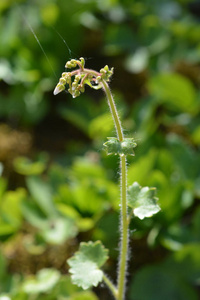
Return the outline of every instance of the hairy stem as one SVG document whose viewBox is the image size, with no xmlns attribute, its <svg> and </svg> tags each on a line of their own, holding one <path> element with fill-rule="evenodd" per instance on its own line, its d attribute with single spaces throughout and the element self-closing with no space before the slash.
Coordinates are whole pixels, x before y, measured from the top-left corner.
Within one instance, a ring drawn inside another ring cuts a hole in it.
<svg viewBox="0 0 200 300">
<path fill-rule="evenodd" d="M 118 300 L 123 300 L 124 298 L 125 293 L 126 277 L 127 261 L 128 253 L 128 232 L 127 211 L 127 194 L 126 196 L 127 190 L 126 167 L 126 156 L 122 154 L 121 159 L 121 240 L 120 259 L 119 263 L 118 284 Z"/>
<path fill-rule="evenodd" d="M 102 86 L 107 98 L 110 109 L 114 122 L 118 138 L 120 142 L 123 141 L 123 133 L 121 123 L 118 114 L 113 97 L 108 85 L 106 81 L 102 80 Z"/>
<path fill-rule="evenodd" d="M 126 175 L 127 177 L 126 166 L 126 156 L 121 154 L 120 158 L 121 164 L 120 162 L 121 170 L 121 225 L 120 229 L 121 235 L 120 258 L 119 263 L 118 284 L 117 291 L 117 300 L 123 300 L 125 295 L 126 273 L 127 264 L 128 250 L 128 228 L 127 205 L 127 180 Z M 123 141 L 124 138 L 121 124 L 115 104 L 112 94 L 109 88 L 107 83 L 102 79 L 102 85 L 106 95 L 110 109 L 114 122 L 117 134 L 119 141 Z"/>
<path fill-rule="evenodd" d="M 105 283 L 108 287 L 112 293 L 115 299 L 117 300 L 117 297 L 118 293 L 116 287 L 114 285 L 106 275 L 104 273 L 103 278 L 103 279 Z"/>
</svg>

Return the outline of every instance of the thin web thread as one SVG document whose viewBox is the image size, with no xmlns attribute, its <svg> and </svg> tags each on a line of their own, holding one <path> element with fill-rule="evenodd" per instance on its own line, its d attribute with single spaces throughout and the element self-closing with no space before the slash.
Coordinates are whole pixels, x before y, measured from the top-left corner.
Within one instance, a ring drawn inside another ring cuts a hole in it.
<svg viewBox="0 0 200 300">
<path fill-rule="evenodd" d="M 25 15 L 20 7 L 16 4 L 17 8 L 20 12 L 21 15 L 34 37 L 39 46 L 43 53 L 53 73 L 56 79 L 58 78 L 58 77 L 55 72 L 53 67 L 40 41 L 33 28 L 25 16 Z M 72 58 L 72 53 L 73 53 L 69 46 L 65 40 L 62 36 L 55 28 L 56 27 L 51 26 L 52 28 L 57 34 L 63 42 L 68 50 L 69 56 L 70 57 Z"/>
<path fill-rule="evenodd" d="M 67 48 L 69 55 L 70 60 L 72 57 L 72 53 L 73 53 L 66 41 L 63 37 L 57 30 L 54 26 L 51 26 L 52 28 L 57 34 L 63 42 Z"/>
</svg>

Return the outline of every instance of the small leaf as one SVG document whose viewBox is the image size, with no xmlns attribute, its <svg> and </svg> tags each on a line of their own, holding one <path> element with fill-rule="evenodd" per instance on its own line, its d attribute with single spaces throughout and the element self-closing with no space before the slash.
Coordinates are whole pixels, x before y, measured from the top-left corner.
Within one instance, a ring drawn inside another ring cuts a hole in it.
<svg viewBox="0 0 200 300">
<path fill-rule="evenodd" d="M 123 155 L 130 155 L 134 156 L 134 154 L 133 147 L 134 149 L 137 145 L 134 140 L 133 138 L 125 138 L 121 143 L 118 139 L 114 137 L 109 137 L 107 142 L 105 143 L 104 144 L 105 149 L 106 148 L 108 155 L 113 154 L 118 155 L 116 154 Z"/>
<path fill-rule="evenodd" d="M 14 167 L 17 173 L 24 175 L 35 175 L 40 174 L 45 170 L 46 166 L 46 162 L 42 161 L 33 162 L 29 159 L 25 157 L 21 156 L 18 156 L 14 161 Z"/>
<path fill-rule="evenodd" d="M 101 283 L 103 276 L 103 272 L 99 268 L 104 264 L 108 257 L 108 250 L 104 248 L 100 241 L 96 242 L 80 243 L 80 251 L 76 252 L 74 256 L 67 261 L 70 267 L 69 271 L 72 275 L 72 282 L 85 289 L 89 288 L 93 286 L 97 286 L 100 281 Z"/>
<path fill-rule="evenodd" d="M 29 191 L 31 195 L 42 211 L 46 216 L 52 216 L 56 215 L 56 211 L 55 206 L 53 202 L 53 197 L 51 188 L 50 184 L 47 183 L 43 181 L 38 177 L 34 176 L 29 176 L 31 177 L 27 177 L 27 184 Z"/>
<path fill-rule="evenodd" d="M 51 290 L 58 282 L 60 278 L 60 274 L 57 270 L 53 269 L 41 269 L 36 275 L 36 276 L 26 280 L 24 283 L 22 288 L 24 292 L 28 294 L 32 294 L 43 293 Z"/>
<path fill-rule="evenodd" d="M 142 219 L 146 217 L 150 217 L 160 211 L 160 208 L 156 201 L 159 200 L 155 197 L 156 189 L 156 188 L 143 187 L 143 188 L 136 182 L 134 182 L 128 189 L 128 204 L 133 210 L 134 215 L 141 219 Z"/>
<path fill-rule="evenodd" d="M 56 218 L 51 220 L 50 218 L 46 223 L 46 229 L 45 227 L 42 231 L 41 229 L 41 235 L 45 240 L 47 242 L 51 244 L 58 244 L 58 245 L 63 243 L 68 239 L 74 237 L 77 233 L 77 228 L 76 228 L 73 220 L 69 218 L 66 217 L 64 218 L 60 216 Z"/>
</svg>

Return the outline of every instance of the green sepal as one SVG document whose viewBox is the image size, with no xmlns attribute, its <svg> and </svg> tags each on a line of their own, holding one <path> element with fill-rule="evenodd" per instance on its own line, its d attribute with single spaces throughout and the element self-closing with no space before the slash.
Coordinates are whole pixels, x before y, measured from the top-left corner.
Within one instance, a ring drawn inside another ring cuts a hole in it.
<svg viewBox="0 0 200 300">
<path fill-rule="evenodd" d="M 100 70 L 101 75 L 102 79 L 106 80 L 104 81 L 109 81 L 110 77 L 114 74 L 113 73 L 114 68 L 108 69 L 110 68 L 106 65 L 105 67 Z"/>
<path fill-rule="evenodd" d="M 100 241 L 94 242 L 90 242 L 87 243 L 83 242 L 80 244 L 80 248 L 78 252 L 76 252 L 74 256 L 67 261 L 70 267 L 69 271 L 71 274 L 72 282 L 77 285 L 83 288 L 83 289 L 87 289 L 93 286 L 97 286 L 99 282 L 103 281 L 103 271 L 99 269 L 105 262 L 108 257 L 108 250 L 104 248 L 104 247 Z"/>
<path fill-rule="evenodd" d="M 103 144 L 106 149 L 108 155 L 113 154 L 118 155 L 116 154 L 123 155 L 130 155 L 134 156 L 135 155 L 133 150 L 137 145 L 135 142 L 134 138 L 126 138 L 121 142 L 115 137 L 109 137 L 107 142 L 106 142 Z"/>
<path fill-rule="evenodd" d="M 97 90 L 102 88 L 103 87 L 99 84 L 97 85 L 92 85 L 90 80 L 89 79 L 85 79 L 84 82 L 84 84 L 86 84 L 92 88 L 93 89 Z"/>
<path fill-rule="evenodd" d="M 136 182 L 135 182 L 130 186 L 128 188 L 128 194 L 127 192 L 128 200 L 128 204 L 133 210 L 134 215 L 139 218 L 142 219 L 146 217 L 150 217 L 160 211 L 160 207 L 157 203 L 158 199 L 159 198 L 155 197 L 156 192 L 156 188 L 152 187 L 151 188 L 147 187 L 142 187 Z"/>
</svg>

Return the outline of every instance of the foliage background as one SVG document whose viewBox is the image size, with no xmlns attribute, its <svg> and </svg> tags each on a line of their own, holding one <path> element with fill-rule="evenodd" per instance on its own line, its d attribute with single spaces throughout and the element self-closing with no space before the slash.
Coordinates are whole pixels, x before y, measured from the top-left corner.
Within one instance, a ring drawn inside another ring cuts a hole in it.
<svg viewBox="0 0 200 300">
<path fill-rule="evenodd" d="M 199 299 L 200 267 L 200 158 L 199 154 L 200 134 L 199 112 L 200 102 L 200 30 L 199 17 L 200 3 L 188 0 L 154 1 L 106 0 L 43 1 L 3 0 L 0 4 L 0 79 L 0 223 L 0 299 L 24 300 L 29 299 L 83 299 L 110 299 L 104 287 L 84 292 L 71 285 L 67 272 L 66 260 L 77 248 L 80 241 L 101 239 L 110 250 L 110 258 L 105 267 L 107 273 L 115 280 L 118 249 L 118 160 L 114 157 L 107 157 L 101 148 L 107 137 L 114 135 L 114 129 L 102 91 L 95 92 L 88 89 L 85 94 L 74 100 L 66 92 L 54 97 L 52 92 L 68 59 L 85 57 L 87 66 L 98 70 L 106 64 L 115 69 L 111 85 L 123 122 L 126 135 L 137 138 L 138 144 L 135 157 L 130 159 L 128 176 L 130 185 L 134 180 L 143 186 L 157 186 L 162 211 L 154 218 L 141 221 L 134 219 L 131 224 L 131 237 L 128 299 L 142 300 L 161 299 Z M 31 29 L 35 32 L 44 52 L 38 44 Z"/>
</svg>

